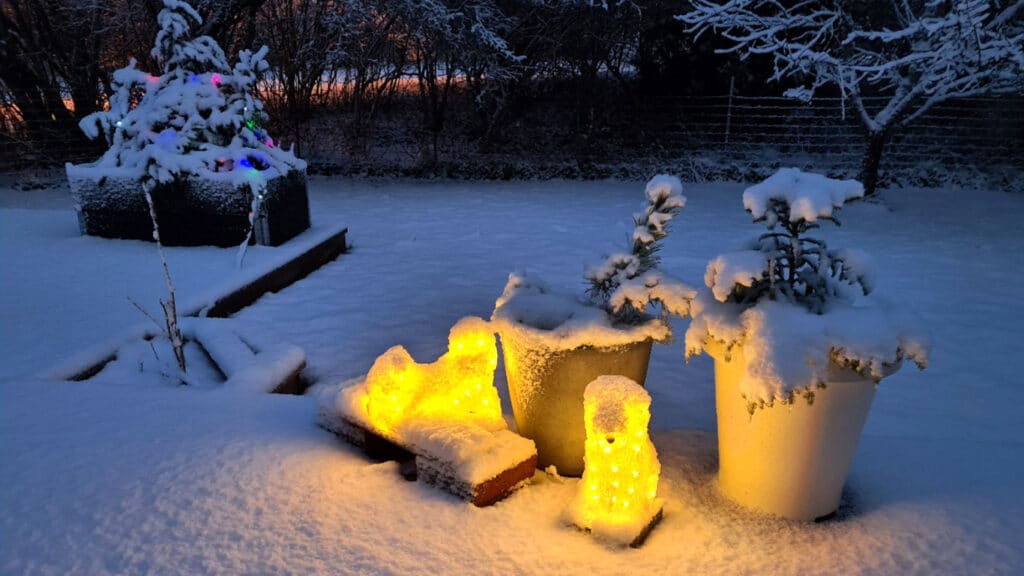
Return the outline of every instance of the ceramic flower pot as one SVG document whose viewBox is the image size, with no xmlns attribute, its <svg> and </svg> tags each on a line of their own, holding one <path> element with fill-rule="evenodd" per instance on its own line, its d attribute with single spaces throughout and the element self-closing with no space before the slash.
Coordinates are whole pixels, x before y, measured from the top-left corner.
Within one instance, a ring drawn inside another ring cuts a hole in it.
<svg viewBox="0 0 1024 576">
<path fill-rule="evenodd" d="M 642 385 L 645 381 L 652 344 L 650 337 L 619 345 L 603 347 L 583 346 L 566 349 L 553 349 L 544 337 L 546 331 L 521 325 L 514 329 L 502 330 L 500 334 L 510 398 L 519 434 L 533 440 L 537 447 L 539 468 L 555 465 L 560 475 L 579 476 L 583 473 L 585 436 L 583 396 L 586 386 L 601 375 L 623 375 Z"/>
<path fill-rule="evenodd" d="M 829 515 L 838 508 L 841 495 L 876 389 L 874 382 L 850 370 L 834 365 L 830 366 L 825 388 L 815 390 L 813 404 L 798 396 L 792 404 L 761 408 L 750 414 L 747 401 L 741 396 L 739 382 L 746 369 L 742 346 L 734 346 L 727 359 L 723 346 L 707 346 L 715 362 L 715 374 L 719 459 L 718 483 L 723 493 L 734 501 L 748 508 L 791 519 L 809 521 Z"/>
</svg>

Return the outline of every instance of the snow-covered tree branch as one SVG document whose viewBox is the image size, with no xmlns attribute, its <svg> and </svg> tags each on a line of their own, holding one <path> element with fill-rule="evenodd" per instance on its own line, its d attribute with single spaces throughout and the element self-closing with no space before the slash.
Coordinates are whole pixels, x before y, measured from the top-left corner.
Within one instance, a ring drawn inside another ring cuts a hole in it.
<svg viewBox="0 0 1024 576">
<path fill-rule="evenodd" d="M 918 0 L 847 2 L 841 0 L 783 3 L 773 0 L 693 0 L 691 11 L 678 17 L 694 34 L 717 33 L 733 43 L 729 50 L 743 55 L 768 54 L 775 60 L 771 79 L 797 78 L 807 81 L 805 86 L 787 91 L 787 95 L 809 101 L 824 86 L 833 86 L 858 114 L 869 138 L 860 177 L 870 195 L 876 187 L 881 153 L 892 134 L 936 105 L 955 98 L 1024 92 L 1024 0 Z M 865 96 L 886 96 L 882 106 L 870 106 Z"/>
</svg>

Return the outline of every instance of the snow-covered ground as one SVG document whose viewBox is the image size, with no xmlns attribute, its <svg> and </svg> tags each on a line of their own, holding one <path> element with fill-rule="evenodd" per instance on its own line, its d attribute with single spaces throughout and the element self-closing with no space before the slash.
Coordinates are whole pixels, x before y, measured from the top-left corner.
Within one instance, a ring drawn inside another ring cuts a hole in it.
<svg viewBox="0 0 1024 576">
<path fill-rule="evenodd" d="M 684 365 L 682 343 L 655 348 L 647 384 L 653 398 L 652 437 L 661 458 L 665 518 L 641 550 L 614 550 L 560 523 L 577 483 L 537 475 L 533 483 L 492 508 L 479 509 L 424 485 L 402 481 L 394 463 L 375 464 L 315 426 L 313 399 L 178 387 L 148 377 L 68 383 L 34 377 L 63 358 L 144 320 L 126 300 L 127 295 L 154 310 L 164 287 L 152 245 L 78 237 L 69 198 L 60 190 L 26 192 L 0 188 L 0 573 L 7 574 L 437 574 L 635 573 L 808 574 L 1013 574 L 1024 570 L 1024 506 L 1019 495 L 1024 466 L 1024 393 L 1014 366 L 1024 351 L 1024 302 L 1018 296 L 1024 280 L 1024 197 L 989 191 L 891 190 L 881 203 L 857 203 L 840 212 L 844 227 L 824 232 L 834 247 L 860 247 L 872 255 L 878 269 L 876 294 L 915 310 L 930 328 L 934 348 L 927 372 L 907 366 L 880 387 L 852 472 L 840 521 L 811 525 L 761 518 L 725 503 L 715 490 L 714 403 L 711 362 L 702 357 Z M 233 319 L 236 329 L 304 347 L 310 377 L 328 384 L 360 375 L 391 345 L 401 343 L 418 359 L 429 360 L 445 352 L 448 329 L 460 316 L 488 316 L 511 271 L 524 268 L 566 291 L 583 290 L 582 266 L 625 246 L 644 190 L 641 182 L 467 183 L 313 179 L 311 202 L 315 227 L 348 224 L 353 251 L 281 293 L 268 295 Z M 664 270 L 698 285 L 708 260 L 760 231 L 742 210 L 739 184 L 686 185 L 687 203 L 662 254 Z M 256 248 L 242 271 L 234 269 L 233 250 L 172 250 L 169 263 L 184 302 L 273 262 L 284 249 Z M 508 407 L 501 366 L 495 379 Z"/>
</svg>

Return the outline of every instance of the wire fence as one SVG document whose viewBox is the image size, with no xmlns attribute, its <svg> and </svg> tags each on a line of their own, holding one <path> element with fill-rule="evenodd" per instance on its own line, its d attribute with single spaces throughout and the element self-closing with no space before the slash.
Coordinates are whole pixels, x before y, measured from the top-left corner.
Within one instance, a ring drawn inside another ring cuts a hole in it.
<svg viewBox="0 0 1024 576">
<path fill-rule="evenodd" d="M 588 167 L 612 164 L 638 166 L 641 173 L 660 160 L 687 163 L 705 179 L 744 177 L 743 167 L 793 165 L 840 175 L 856 175 L 867 142 L 857 112 L 839 98 L 819 98 L 809 105 L 785 98 L 730 96 L 614 101 L 583 127 L 569 120 L 580 116 L 571 97 L 541 99 L 502 129 L 501 142 L 484 145 L 470 128 L 473 103 L 457 101 L 432 159 L 450 168 L 464 166 L 460 173 L 469 177 L 568 176 L 634 175 L 628 171 L 587 173 Z M 891 179 L 930 171 L 939 180 L 943 173 L 997 174 L 1018 180 L 1024 172 L 1024 98 L 1018 97 L 961 99 L 937 106 L 894 135 L 883 155 L 882 169 Z M 298 140 L 298 152 L 310 162 L 311 169 L 347 173 L 412 173 L 423 164 L 430 138 L 419 126 L 417 104 L 412 98 L 396 103 L 374 119 L 358 144 L 351 141 L 351 113 L 340 107 L 319 107 L 305 120 L 277 126 L 283 139 Z M 74 125 L 34 135 L 27 131 L 18 110 L 9 105 L 0 110 L 0 173 L 95 159 L 103 148 L 82 138 Z M 881 107 L 882 100 L 869 100 L 867 105 Z M 572 170 L 544 168 L 572 166 Z M 507 168 L 495 172 L 496 164 Z"/>
<path fill-rule="evenodd" d="M 679 100 L 652 107 L 640 117 L 665 140 L 665 148 L 672 150 L 707 150 L 734 157 L 760 157 L 769 149 L 781 160 L 816 159 L 835 166 L 859 166 L 866 144 L 865 132 L 856 111 L 840 98 L 818 98 L 810 105 L 783 98 L 725 96 Z M 964 161 L 981 168 L 1003 164 L 1024 170 L 1024 98 L 976 98 L 959 100 L 935 107 L 906 127 L 896 132 L 885 150 L 884 167 L 889 170 L 910 169 L 935 162 L 953 166 Z M 867 99 L 869 108 L 880 108 L 885 102 L 881 99 Z M 669 124 L 658 129 L 659 122 Z"/>
</svg>

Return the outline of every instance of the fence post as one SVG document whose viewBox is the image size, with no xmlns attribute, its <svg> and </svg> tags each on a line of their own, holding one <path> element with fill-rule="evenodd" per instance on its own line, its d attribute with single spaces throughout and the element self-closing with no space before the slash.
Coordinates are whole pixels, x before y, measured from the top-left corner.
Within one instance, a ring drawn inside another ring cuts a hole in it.
<svg viewBox="0 0 1024 576">
<path fill-rule="evenodd" d="M 725 131 L 725 137 L 724 141 L 726 145 L 729 143 L 731 124 L 732 107 L 734 91 L 734 75 L 730 77 L 730 83 L 726 122 Z"/>
</svg>

